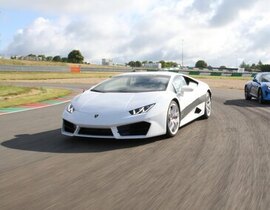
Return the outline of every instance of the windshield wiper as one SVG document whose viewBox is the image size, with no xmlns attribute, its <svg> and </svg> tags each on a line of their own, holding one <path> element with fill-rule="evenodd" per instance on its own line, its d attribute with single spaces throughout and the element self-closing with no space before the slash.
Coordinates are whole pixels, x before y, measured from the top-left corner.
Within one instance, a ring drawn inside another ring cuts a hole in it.
<svg viewBox="0 0 270 210">
<path fill-rule="evenodd" d="M 93 89 L 90 91 L 97 92 L 104 93 L 104 91 L 96 90 L 97 89 Z"/>
</svg>

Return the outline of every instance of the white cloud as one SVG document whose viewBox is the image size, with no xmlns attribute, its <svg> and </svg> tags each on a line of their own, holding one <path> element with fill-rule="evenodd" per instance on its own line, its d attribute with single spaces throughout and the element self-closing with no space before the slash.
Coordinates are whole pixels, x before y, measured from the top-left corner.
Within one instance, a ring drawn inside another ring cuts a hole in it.
<svg viewBox="0 0 270 210">
<path fill-rule="evenodd" d="M 221 0 L 217 1 L 211 0 L 183 0 L 179 1 L 173 0 L 158 1 L 152 0 L 147 1 L 141 0 L 129 2 L 123 0 L 111 1 L 83 0 L 79 3 L 75 1 L 55 1 L 49 0 L 43 3 L 32 0 L 20 1 L 9 0 L 0 3 L 4 6 L 11 8 L 15 7 L 29 8 L 36 11 L 42 11 L 43 17 L 38 18 L 31 24 L 19 30 L 5 51 L 6 54 L 28 54 L 33 53 L 38 54 L 55 55 L 59 54 L 65 56 L 73 49 L 80 49 L 85 57 L 91 61 L 98 61 L 104 57 L 113 58 L 117 61 L 142 60 L 170 60 L 181 61 L 181 44 L 184 39 L 184 64 L 193 65 L 199 59 L 204 59 L 209 64 L 215 66 L 223 65 L 232 66 L 239 64 L 240 58 L 244 58 L 246 62 L 258 62 L 259 58 L 264 62 L 270 62 L 268 57 L 270 44 L 268 40 L 270 33 L 269 15 L 265 7 L 267 0 L 256 1 L 252 0 L 243 1 Z M 49 19 L 43 14 L 53 14 L 56 19 Z"/>
</svg>

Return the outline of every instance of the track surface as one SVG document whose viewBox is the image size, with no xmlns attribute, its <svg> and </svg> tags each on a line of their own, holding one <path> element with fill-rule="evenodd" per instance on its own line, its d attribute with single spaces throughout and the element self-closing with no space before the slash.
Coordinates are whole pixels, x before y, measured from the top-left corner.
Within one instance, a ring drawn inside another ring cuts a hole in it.
<svg viewBox="0 0 270 210">
<path fill-rule="evenodd" d="M 108 140 L 70 139 L 60 135 L 61 115 L 64 105 L 26 112 L 0 116 L 0 209 L 96 209 L 223 209 L 270 209 L 270 105 L 260 105 L 256 102 L 243 100 L 243 91 L 214 89 L 213 112 L 210 119 L 196 121 L 180 129 L 178 135 L 170 139 L 157 138 L 149 140 Z"/>
</svg>

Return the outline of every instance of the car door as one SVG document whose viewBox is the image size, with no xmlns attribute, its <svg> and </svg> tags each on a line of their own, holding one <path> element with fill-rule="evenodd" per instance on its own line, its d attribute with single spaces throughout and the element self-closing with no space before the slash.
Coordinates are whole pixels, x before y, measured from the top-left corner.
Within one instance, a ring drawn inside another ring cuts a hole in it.
<svg viewBox="0 0 270 210">
<path fill-rule="evenodd" d="M 250 93 L 252 96 L 257 97 L 258 93 L 258 90 L 260 86 L 261 79 L 261 75 L 259 74 L 257 74 L 254 78 L 251 84 Z"/>
<path fill-rule="evenodd" d="M 179 75 L 180 76 L 176 76 L 173 81 L 173 86 L 174 88 L 180 103 L 180 107 L 181 111 L 185 110 L 186 109 L 191 105 L 193 101 L 195 101 L 197 96 L 193 87 L 189 87 L 190 89 L 186 88 L 188 87 L 186 82 L 183 76 Z M 185 91 L 182 90 L 185 89 Z"/>
</svg>

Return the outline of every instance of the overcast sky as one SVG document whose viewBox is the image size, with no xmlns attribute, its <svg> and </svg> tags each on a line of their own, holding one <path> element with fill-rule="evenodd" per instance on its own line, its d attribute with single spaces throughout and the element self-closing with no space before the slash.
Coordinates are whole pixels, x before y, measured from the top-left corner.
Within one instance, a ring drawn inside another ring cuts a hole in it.
<svg viewBox="0 0 270 210">
<path fill-rule="evenodd" d="M 181 63 L 182 45 L 184 53 L 184 65 L 194 66 L 197 60 L 202 59 L 212 66 L 222 66 L 233 67 L 239 65 L 243 60 L 247 63 L 256 63 L 260 60 L 264 63 L 270 63 L 270 13 L 268 8 L 269 0 L 136 0 L 132 1 L 126 0 L 45 0 L 0 0 L 0 54 L 5 56 L 34 54 L 59 55 L 65 58 L 72 49 L 79 49 L 87 61 L 94 63 L 100 63 L 102 58 L 111 58 L 116 62 L 123 63 L 133 60 L 146 60 L 157 61 L 161 60 L 174 61 Z"/>
</svg>

